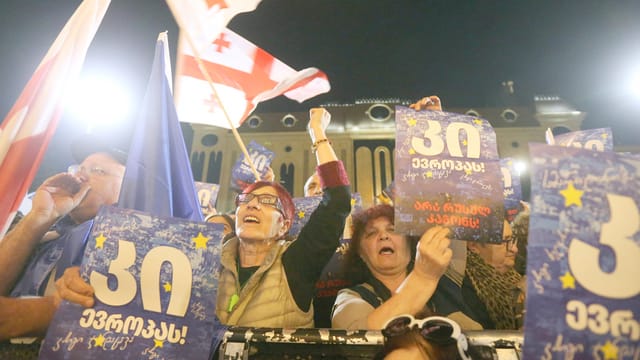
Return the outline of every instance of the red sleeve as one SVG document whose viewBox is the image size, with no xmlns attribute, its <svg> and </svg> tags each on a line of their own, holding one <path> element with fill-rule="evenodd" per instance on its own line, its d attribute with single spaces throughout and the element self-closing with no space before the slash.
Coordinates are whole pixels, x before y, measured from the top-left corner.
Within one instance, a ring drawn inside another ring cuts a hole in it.
<svg viewBox="0 0 640 360">
<path fill-rule="evenodd" d="M 341 161 L 332 161 L 317 166 L 316 170 L 318 174 L 323 188 L 329 187 L 346 186 L 350 184 L 344 165 Z"/>
</svg>

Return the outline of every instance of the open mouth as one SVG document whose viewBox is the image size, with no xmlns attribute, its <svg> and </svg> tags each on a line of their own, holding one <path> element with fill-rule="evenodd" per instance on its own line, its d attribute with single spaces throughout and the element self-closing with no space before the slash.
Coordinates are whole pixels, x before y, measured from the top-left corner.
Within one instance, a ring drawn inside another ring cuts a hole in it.
<svg viewBox="0 0 640 360">
<path fill-rule="evenodd" d="M 395 251 L 390 247 L 384 247 L 380 249 L 379 252 L 380 255 L 391 255 L 395 253 Z"/>
<path fill-rule="evenodd" d="M 259 223 L 259 219 L 257 217 L 249 215 L 245 216 L 243 219 L 244 224 L 245 223 L 254 223 L 258 224 Z"/>
</svg>

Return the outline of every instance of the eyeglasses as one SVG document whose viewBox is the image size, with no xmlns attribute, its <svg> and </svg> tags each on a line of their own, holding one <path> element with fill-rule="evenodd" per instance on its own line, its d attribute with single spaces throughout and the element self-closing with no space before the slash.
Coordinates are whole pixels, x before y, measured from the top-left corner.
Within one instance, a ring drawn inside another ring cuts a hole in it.
<svg viewBox="0 0 640 360">
<path fill-rule="evenodd" d="M 81 165 L 77 164 L 73 164 L 68 167 L 67 172 L 73 175 L 77 175 L 79 172 L 83 172 L 92 175 L 104 176 L 113 175 L 104 169 L 98 166 L 94 166 L 87 168 Z"/>
<path fill-rule="evenodd" d="M 512 235 L 508 237 L 504 239 L 503 238 L 503 243 L 505 244 L 508 251 L 514 246 L 517 246 L 518 242 L 518 238 L 513 235 Z"/>
<path fill-rule="evenodd" d="M 411 315 L 405 314 L 393 318 L 386 323 L 382 331 L 385 338 L 390 338 L 403 335 L 407 333 L 416 327 L 420 330 L 420 335 L 427 341 L 440 345 L 447 345 L 456 342 L 460 357 L 465 360 L 472 360 L 468 354 L 468 343 L 465 335 L 462 334 L 460 326 L 455 322 L 445 317 L 433 316 L 418 320 Z"/>
<path fill-rule="evenodd" d="M 242 193 L 237 195 L 236 200 L 236 206 L 239 206 L 241 204 L 247 204 L 255 198 L 257 198 L 259 204 L 268 206 L 274 208 L 280 212 L 280 213 L 284 214 L 283 208 L 280 200 L 277 196 L 269 194 L 260 194 L 246 193 Z"/>
</svg>

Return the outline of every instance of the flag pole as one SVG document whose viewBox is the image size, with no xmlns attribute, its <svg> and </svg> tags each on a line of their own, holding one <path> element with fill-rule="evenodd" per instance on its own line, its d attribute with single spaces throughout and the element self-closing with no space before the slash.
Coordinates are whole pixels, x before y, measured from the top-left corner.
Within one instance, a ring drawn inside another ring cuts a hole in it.
<svg viewBox="0 0 640 360">
<path fill-rule="evenodd" d="M 214 99 L 219 105 L 223 112 L 224 116 L 230 127 L 236 141 L 240 147 L 257 181 L 260 181 L 260 176 L 250 156 L 249 155 L 245 145 L 240 136 L 237 130 L 234 126 L 226 110 L 219 97 L 212 80 L 202 61 L 198 51 L 188 31 L 183 30 L 184 35 L 192 49 L 196 62 L 201 72 L 207 81 L 213 93 Z"/>
</svg>

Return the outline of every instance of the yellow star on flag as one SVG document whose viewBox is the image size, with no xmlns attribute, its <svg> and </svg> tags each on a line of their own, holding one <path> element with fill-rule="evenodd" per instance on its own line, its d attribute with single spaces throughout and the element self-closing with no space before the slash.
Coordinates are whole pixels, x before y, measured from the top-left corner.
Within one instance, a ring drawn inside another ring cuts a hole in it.
<svg viewBox="0 0 640 360">
<path fill-rule="evenodd" d="M 103 347 L 104 345 L 105 338 L 104 337 L 102 334 L 100 334 L 96 337 L 92 338 L 93 342 L 94 340 L 94 345 L 97 347 Z"/>
<path fill-rule="evenodd" d="M 351 198 L 351 199 L 350 203 L 352 207 L 354 207 L 356 203 L 356 199 L 355 198 Z"/>
<path fill-rule="evenodd" d="M 411 147 L 408 151 L 409 154 L 412 155 L 416 154 L 416 151 L 412 148 Z"/>
<path fill-rule="evenodd" d="M 575 289 L 575 279 L 571 274 L 571 273 L 567 271 L 563 276 L 559 277 L 559 279 L 562 283 L 562 289 L 571 288 L 571 289 Z"/>
<path fill-rule="evenodd" d="M 407 122 L 407 124 L 411 127 L 415 126 L 417 123 L 416 119 L 414 118 L 410 118 Z"/>
<path fill-rule="evenodd" d="M 171 292 L 172 288 L 172 287 L 171 283 L 167 282 L 166 281 L 163 285 L 165 292 Z"/>
<path fill-rule="evenodd" d="M 478 125 L 482 125 L 482 120 L 480 119 L 476 119 L 472 121 L 474 122 L 474 123 Z"/>
<path fill-rule="evenodd" d="M 573 184 L 573 182 L 569 182 L 566 189 L 565 189 L 558 192 L 565 198 L 565 207 L 569 207 L 570 205 L 574 204 L 579 207 L 583 206 L 582 205 L 581 200 L 581 196 L 583 195 L 584 191 L 576 189 Z"/>
<path fill-rule="evenodd" d="M 614 344 L 612 343 L 608 340 L 601 348 L 604 358 L 604 360 L 617 360 L 618 358 L 618 347 Z"/>
<path fill-rule="evenodd" d="M 304 218 L 305 214 L 305 212 L 301 210 L 298 212 L 298 216 L 300 219 Z"/>
<path fill-rule="evenodd" d="M 98 249 L 98 248 L 102 249 L 104 244 L 104 242 L 108 239 L 102 234 L 104 233 L 100 233 L 100 235 L 95 238 L 96 242 L 95 248 Z"/>
<path fill-rule="evenodd" d="M 163 346 L 163 341 L 161 340 L 154 339 L 154 348 L 162 348 Z"/>
<path fill-rule="evenodd" d="M 209 238 L 205 237 L 201 232 L 199 232 L 197 237 L 193 238 L 192 239 L 196 246 L 195 247 L 196 249 L 200 248 L 204 248 L 206 249 Z"/>
</svg>

